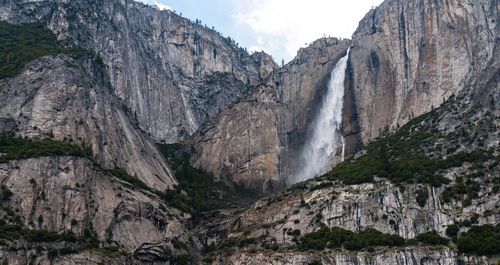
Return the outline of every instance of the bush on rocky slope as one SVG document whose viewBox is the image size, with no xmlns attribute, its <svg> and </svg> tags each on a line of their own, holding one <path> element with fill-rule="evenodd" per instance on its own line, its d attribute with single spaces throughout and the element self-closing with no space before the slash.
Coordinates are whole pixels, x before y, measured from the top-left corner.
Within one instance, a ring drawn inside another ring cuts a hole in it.
<svg viewBox="0 0 500 265">
<path fill-rule="evenodd" d="M 29 158 L 45 156 L 74 156 L 91 158 L 91 151 L 83 149 L 67 141 L 57 141 L 50 139 L 44 139 L 38 140 L 19 138 L 21 137 L 15 137 L 11 134 L 5 133 L 0 133 L 0 163 L 5 163 L 11 160 L 13 160 Z"/>
<path fill-rule="evenodd" d="M 374 247 L 399 247 L 411 245 L 418 243 L 425 246 L 447 245 L 450 240 L 442 237 L 435 231 L 428 232 L 417 235 L 415 239 L 406 240 L 397 235 L 385 234 L 374 229 L 368 229 L 355 233 L 351 231 L 336 227 L 331 228 L 323 227 L 317 231 L 305 235 L 298 241 L 298 248 L 301 250 L 313 250 L 336 249 L 342 248 L 352 251 L 357 251 L 365 249 L 370 249 Z M 459 251 L 466 254 L 479 255 L 496 255 L 500 253 L 500 225 L 484 225 L 480 226 L 472 226 L 467 232 L 463 233 L 456 239 L 454 239 Z M 456 235 L 455 231 L 451 234 Z"/>
<path fill-rule="evenodd" d="M 482 167 L 483 163 L 489 160 L 499 159 L 494 154 L 494 150 L 484 148 L 474 148 L 474 150 L 457 152 L 457 148 L 444 148 L 442 143 L 461 143 L 461 147 L 476 142 L 475 138 L 480 138 L 478 132 L 468 136 L 468 132 L 459 135 L 455 132 L 445 134 L 436 129 L 436 124 L 448 108 L 451 108 L 454 98 L 445 103 L 439 108 L 412 120 L 394 133 L 388 134 L 381 138 L 372 142 L 366 146 L 366 153 L 357 159 L 352 159 L 339 165 L 330 172 L 322 177 L 332 180 L 340 180 L 349 185 L 365 183 L 374 181 L 374 177 L 387 178 L 395 183 L 414 182 L 432 185 L 438 187 L 451 181 L 443 176 L 444 171 L 451 168 L 462 166 L 465 162 L 473 164 L 472 171 L 477 167 Z M 469 128 L 470 133 L 479 128 L 482 124 L 492 119 L 487 114 L 484 119 Z"/>
<path fill-rule="evenodd" d="M 491 225 L 476 226 L 472 226 L 467 232 L 461 234 L 456 243 L 459 251 L 467 254 L 486 255 L 496 255 L 500 253 L 500 223 L 495 226 Z"/>
<path fill-rule="evenodd" d="M 190 157 L 188 153 L 182 151 L 182 145 L 178 144 L 158 144 L 159 149 L 166 159 L 174 174 L 179 183 L 175 190 L 167 190 L 164 197 L 167 202 L 171 205 L 186 212 L 192 213 L 195 220 L 200 213 L 225 208 L 237 207 L 242 197 L 248 197 L 244 191 L 237 196 L 235 191 L 228 188 L 223 182 L 215 181 L 213 176 L 206 172 L 192 167 L 189 162 Z"/>
<path fill-rule="evenodd" d="M 314 249 L 315 250 L 322 250 L 326 248 L 329 248 L 333 249 L 342 247 L 348 250 L 361 250 L 369 247 L 384 246 L 402 246 L 406 243 L 404 239 L 396 235 L 385 234 L 374 229 L 369 229 L 356 233 L 351 231 L 336 227 L 330 229 L 326 227 L 322 227 L 320 230 L 308 234 L 301 238 L 298 247 L 302 250 Z"/>
<path fill-rule="evenodd" d="M 32 23 L 20 25 L 13 25 L 0 20 L 0 79 L 16 75 L 25 64 L 35 59 L 45 56 L 63 53 L 80 54 L 86 52 L 82 49 L 76 48 L 64 48 L 53 33 L 42 25 L 37 23 Z"/>
</svg>

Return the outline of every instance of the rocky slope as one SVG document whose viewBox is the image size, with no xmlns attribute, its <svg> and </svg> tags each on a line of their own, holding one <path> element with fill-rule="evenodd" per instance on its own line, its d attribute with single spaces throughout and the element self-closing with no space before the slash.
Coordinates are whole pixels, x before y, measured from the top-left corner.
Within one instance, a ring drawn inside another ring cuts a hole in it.
<svg viewBox="0 0 500 265">
<path fill-rule="evenodd" d="M 309 264 L 484 264 L 497 262 L 500 230 L 499 103 L 500 97 L 498 6 L 494 1 L 387 1 L 364 18 L 352 41 L 324 38 L 301 50 L 293 61 L 279 70 L 268 55 L 259 52 L 250 56 L 214 31 L 173 14 L 127 0 L 85 1 L 49 0 L 0 0 L 0 19 L 16 23 L 39 21 L 50 28 L 66 46 L 82 46 L 89 51 L 58 49 L 21 65 L 15 75 L 0 79 L 0 259 L 1 264 Z M 246 187 L 266 194 L 282 189 L 295 169 L 298 155 L 327 84 L 332 68 L 351 46 L 344 110 L 344 129 L 348 153 L 354 157 L 323 176 L 260 200 L 243 210 L 236 197 L 222 183 L 214 183 L 208 174 L 193 169 L 187 161 L 231 185 L 242 196 Z M 173 154 L 171 145 L 155 145 L 153 141 L 176 142 L 194 133 L 180 153 Z"/>
<path fill-rule="evenodd" d="M 300 148 L 307 130 L 308 121 L 314 114 L 319 101 L 329 79 L 330 71 L 339 59 L 344 56 L 350 43 L 348 40 L 339 40 L 331 38 L 324 38 L 316 41 L 307 48 L 300 50 L 296 58 L 284 67 L 274 72 L 272 76 L 263 84 L 254 89 L 248 96 L 215 118 L 195 135 L 192 141 L 193 154 L 192 161 L 193 165 L 208 171 L 226 181 L 262 192 L 271 192 L 280 188 L 286 184 L 287 178 L 293 171 L 293 161 Z"/>
<path fill-rule="evenodd" d="M 229 38 L 223 38 L 216 31 L 192 22 L 169 11 L 162 11 L 131 0 L 83 1 L 48 0 L 43 1 L 25 0 L 21 1 L 3 0 L 0 3 L 0 19 L 14 23 L 39 22 L 43 23 L 56 34 L 59 40 L 99 53 L 107 67 L 111 85 L 117 94 L 125 103 L 139 123 L 139 126 L 155 140 L 171 143 L 179 141 L 195 132 L 206 119 L 215 115 L 236 101 L 277 67 L 271 57 L 263 53 L 249 55 Z"/>
<path fill-rule="evenodd" d="M 1 218 L 26 229 L 48 231 L 71 233 L 77 238 L 95 238 L 96 243 L 66 242 L 54 244 L 34 243 L 21 240 L 5 241 L 4 235 L 1 251 L 11 264 L 24 264 L 28 259 L 39 265 L 50 261 L 42 257 L 48 253 L 51 261 L 63 251 L 79 252 L 88 248 L 95 249 L 106 246 L 113 248 L 112 254 L 116 255 L 122 250 L 130 254 L 129 259 L 144 260 L 174 260 L 176 251 L 170 243 L 172 239 L 187 241 L 187 234 L 184 225 L 189 216 L 167 205 L 157 190 L 162 191 L 177 183 L 165 161 L 152 142 L 133 124 L 113 94 L 103 70 L 103 66 L 88 56 L 57 55 L 45 57 L 30 63 L 16 77 L 0 80 L 0 89 L 2 93 L 0 114 L 3 125 L 2 131 L 10 131 L 21 137 L 35 139 L 49 138 L 60 141 L 64 140 L 89 149 L 90 157 L 61 156 L 46 156 L 11 160 L 0 165 L 0 182 L 2 186 L 2 208 L 0 212 Z M 7 226 L 1 226 L 2 233 L 9 231 Z M 116 168 L 125 169 L 124 173 L 117 173 Z M 86 263 L 76 258 L 75 264 Z M 90 257 L 82 255 L 82 260 Z M 127 173 L 134 176 L 124 177 Z"/>
<path fill-rule="evenodd" d="M 214 254 L 214 260 L 253 264 L 271 262 L 281 264 L 320 261 L 324 264 L 422 264 L 487 264 L 494 263 L 495 259 L 457 254 L 457 246 L 459 251 L 477 251 L 483 247 L 462 238 L 471 227 L 480 227 L 490 224 L 498 226 L 500 215 L 498 210 L 500 201 L 499 184 L 500 167 L 498 163 L 500 137 L 499 132 L 500 110 L 497 103 L 500 98 L 500 64 L 497 59 L 500 51 L 497 45 L 483 72 L 465 82 L 465 89 L 438 108 L 412 121 L 393 134 L 387 135 L 371 144 L 353 160 L 345 162 L 323 177 L 293 186 L 286 191 L 258 202 L 240 216 L 227 240 L 226 248 Z M 386 234 L 399 235 L 402 239 L 410 239 L 428 243 L 421 235 L 434 230 L 442 237 L 459 237 L 444 247 L 416 247 L 386 248 L 376 247 L 354 255 L 345 250 L 348 246 L 323 250 L 321 238 L 324 228 L 339 228 L 359 233 L 368 229 L 375 229 Z M 312 253 L 305 251 L 311 247 L 323 251 Z M 312 234 L 316 241 L 306 241 Z M 482 243 L 491 239 L 479 238 Z M 232 242 L 245 242 L 236 245 Z M 471 246 L 477 250 L 466 249 Z M 385 163 L 383 157 L 389 159 Z"/>
<path fill-rule="evenodd" d="M 474 265 L 487 264 L 492 261 L 484 257 L 460 257 L 455 253 L 444 250 L 432 250 L 420 249 L 418 250 L 411 250 L 399 251 L 388 253 L 334 253 L 327 257 L 323 258 L 315 254 L 287 252 L 283 253 L 266 253 L 244 252 L 229 256 L 221 256 L 212 264 L 247 264 L 251 265 L 264 264 L 270 264 L 283 265 L 288 264 L 297 265 L 302 264 L 349 265 L 353 264 L 362 265 L 380 264 L 403 265 L 417 265 L 421 264 L 436 265 L 448 265 L 461 264 Z"/>
</svg>

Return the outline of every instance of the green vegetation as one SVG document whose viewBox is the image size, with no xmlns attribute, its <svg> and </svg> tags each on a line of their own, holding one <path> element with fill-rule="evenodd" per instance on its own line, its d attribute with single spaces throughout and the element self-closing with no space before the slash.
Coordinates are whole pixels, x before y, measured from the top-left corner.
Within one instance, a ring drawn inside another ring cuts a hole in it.
<svg viewBox="0 0 500 265">
<path fill-rule="evenodd" d="M 442 175 L 446 169 L 462 166 L 466 162 L 479 166 L 491 159 L 496 159 L 492 150 L 478 149 L 469 153 L 465 152 L 455 153 L 454 149 L 450 151 L 444 160 L 440 156 L 424 155 L 428 153 L 440 153 L 442 148 L 436 142 L 446 142 L 449 138 L 454 136 L 441 134 L 434 126 L 439 117 L 439 112 L 435 110 L 416 118 L 392 134 L 387 134 L 382 138 L 372 142 L 366 146 L 366 154 L 356 159 L 352 159 L 341 164 L 322 177 L 331 180 L 340 180 L 349 185 L 373 182 L 375 176 L 389 179 L 394 183 L 421 183 L 436 186 L 451 182 Z"/>
<path fill-rule="evenodd" d="M 295 237 L 300 236 L 301 232 L 299 229 L 290 229 L 287 231 L 287 235 L 293 236 Z"/>
<path fill-rule="evenodd" d="M 446 230 L 446 235 L 449 237 L 455 238 L 457 236 L 460 229 L 460 226 L 457 224 L 453 224 L 449 226 L 448 226 Z"/>
<path fill-rule="evenodd" d="M 55 248 L 49 248 L 48 255 L 50 260 L 57 256 L 78 253 L 82 251 L 91 249 L 102 250 L 105 255 L 113 254 L 119 252 L 119 247 L 115 246 L 108 246 L 101 248 L 101 243 L 92 233 L 89 229 L 85 229 L 82 237 L 78 237 L 71 231 L 58 232 L 45 230 L 34 230 L 26 228 L 19 224 L 10 224 L 0 219 L 0 241 L 4 241 L 4 245 L 7 241 L 22 240 L 34 243 L 60 243 L 64 242 L 64 244 L 53 244 L 53 246 L 60 246 Z"/>
<path fill-rule="evenodd" d="M 422 243 L 425 245 L 447 245 L 449 241 L 448 239 L 442 237 L 435 231 L 429 231 L 431 232 L 427 232 L 417 235 L 416 240 L 417 238 L 417 241 Z"/>
<path fill-rule="evenodd" d="M 456 243 L 459 251 L 463 253 L 469 254 L 482 255 L 496 255 L 500 254 L 500 223 L 495 226 L 491 225 L 473 226 L 466 232 L 461 234 L 457 240 Z"/>
<path fill-rule="evenodd" d="M 333 249 L 343 247 L 348 250 L 361 250 L 369 247 L 382 246 L 402 246 L 406 243 L 404 239 L 396 235 L 385 234 L 374 229 L 367 229 L 358 233 L 355 233 L 351 231 L 335 227 L 330 229 L 326 227 L 322 227 L 318 231 L 307 234 L 300 239 L 300 242 L 297 247 L 302 250 L 307 250 L 311 249 L 316 250 L 323 250 L 327 248 Z"/>
<path fill-rule="evenodd" d="M 145 190 L 150 191 L 154 191 L 148 186 L 143 182 L 136 176 L 132 176 L 128 174 L 125 170 L 118 168 L 115 169 L 108 170 L 104 170 L 105 174 L 116 177 L 124 181 L 129 183 L 135 187 Z"/>
<path fill-rule="evenodd" d="M 478 197 L 478 194 L 481 188 L 480 183 L 468 178 L 464 183 L 463 177 L 457 177 L 456 182 L 454 185 L 446 188 L 441 195 L 443 201 L 448 203 L 453 200 L 458 201 L 463 201 L 464 206 L 468 206 L 470 204 L 471 200 Z"/>
<path fill-rule="evenodd" d="M 30 241 L 37 242 L 54 242 L 58 241 L 75 242 L 79 239 L 70 231 L 60 233 L 44 230 L 34 230 L 26 229 L 19 225 L 9 224 L 2 220 L 0 220 L 0 239 L 12 240 L 23 239 Z"/>
<path fill-rule="evenodd" d="M 10 134 L 2 133 L 0 136 L 0 163 L 5 163 L 11 160 L 13 160 L 29 158 L 45 156 L 75 156 L 91 158 L 91 154 L 89 150 L 85 150 L 67 141 L 57 141 L 50 139 L 33 140 L 16 137 Z"/>
<path fill-rule="evenodd" d="M 191 263 L 193 259 L 189 254 L 180 254 L 175 257 L 175 264 L 180 265 L 187 265 Z"/>
<path fill-rule="evenodd" d="M 421 207 L 425 207 L 426 204 L 428 199 L 429 193 L 427 189 L 427 187 L 422 187 L 417 191 L 416 198 L 417 204 Z"/>
<path fill-rule="evenodd" d="M 189 163 L 190 158 L 188 152 L 183 152 L 181 144 L 159 144 L 158 147 L 165 157 L 175 176 L 179 183 L 175 190 L 167 190 L 164 195 L 165 201 L 174 207 L 193 214 L 195 220 L 200 213 L 225 208 L 234 207 L 233 203 L 239 201 L 234 191 L 230 190 L 224 183 L 214 181 L 214 178 L 209 173 L 193 168 Z M 244 196 L 249 194 L 245 190 L 241 189 L 237 191 Z"/>
<path fill-rule="evenodd" d="M 220 249 L 229 249 L 235 247 L 240 248 L 244 248 L 245 246 L 252 245 L 257 243 L 257 239 L 255 238 L 238 238 L 230 237 L 232 238 L 227 238 L 217 247 Z"/>
<path fill-rule="evenodd" d="M 54 55 L 62 53 L 74 54 L 78 55 L 86 52 L 78 48 L 65 48 L 57 41 L 56 37 L 51 31 L 40 24 L 34 23 L 19 25 L 13 25 L 0 20 L 0 79 L 16 75 L 26 63 L 41 57 L 50 55 Z"/>
<path fill-rule="evenodd" d="M 369 250 L 376 246 L 391 247 L 398 247 L 414 245 L 417 243 L 427 246 L 448 245 L 450 240 L 442 237 L 435 231 L 427 232 L 417 235 L 415 239 L 406 240 L 396 235 L 385 234 L 374 229 L 369 229 L 356 233 L 351 231 L 336 227 L 330 229 L 324 226 L 317 231 L 305 235 L 298 241 L 297 246 L 300 250 L 313 250 L 336 249 L 343 248 L 350 251 Z M 466 232 L 461 234 L 457 237 L 461 223 L 449 226 L 446 232 L 448 236 L 453 237 L 459 251 L 466 254 L 475 255 L 496 255 L 500 254 L 500 224 L 492 225 L 473 226 Z M 464 224 L 470 226 L 471 220 Z"/>
<path fill-rule="evenodd" d="M 301 250 L 313 250 L 338 249 L 342 247 L 347 250 L 353 251 L 366 250 L 373 250 L 373 247 L 401 247 L 403 246 L 412 245 L 417 242 L 423 245 L 447 245 L 449 240 L 440 236 L 434 231 L 420 234 L 413 240 L 406 240 L 397 235 L 386 234 L 374 229 L 367 229 L 357 233 L 351 231 L 336 227 L 330 229 L 323 226 L 320 230 L 304 235 L 300 240 L 298 247 Z"/>
<path fill-rule="evenodd" d="M 2 202 L 10 200 L 10 199 L 13 194 L 5 185 L 1 185 L 0 188 L 0 202 Z"/>
</svg>

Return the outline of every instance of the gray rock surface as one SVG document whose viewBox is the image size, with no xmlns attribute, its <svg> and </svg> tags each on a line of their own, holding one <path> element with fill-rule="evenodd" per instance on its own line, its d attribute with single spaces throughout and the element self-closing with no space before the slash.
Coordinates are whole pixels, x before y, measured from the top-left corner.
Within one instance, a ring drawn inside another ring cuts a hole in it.
<svg viewBox="0 0 500 265">
<path fill-rule="evenodd" d="M 486 264 L 490 263 L 490 259 L 483 257 L 463 257 L 452 251 L 448 250 L 416 249 L 408 249 L 406 250 L 390 251 L 378 253 L 358 253 L 358 254 L 343 252 L 332 252 L 328 257 L 323 257 L 309 253 L 297 253 L 293 252 L 273 253 L 271 254 L 263 253 L 238 252 L 225 256 L 221 256 L 212 264 L 231 264 L 238 265 L 242 264 L 251 265 L 265 264 L 288 265 L 295 265 L 310 264 L 316 260 L 326 265 L 384 265 L 388 264 L 395 265 L 453 265 L 457 264 L 474 265 Z"/>
<path fill-rule="evenodd" d="M 484 70 L 488 62 L 493 56 L 494 45 L 498 42 L 499 24 L 498 2 L 494 0 L 454 0 L 450 1 L 386 0 L 378 7 L 372 10 L 360 21 L 359 26 L 352 38 L 352 48 L 350 62 L 350 80 L 349 89 L 352 90 L 358 130 L 351 130 L 346 125 L 346 133 L 357 134 L 364 144 L 377 137 L 387 128 L 392 130 L 404 124 L 411 119 L 429 111 L 438 106 L 446 99 L 464 88 L 464 84 L 471 77 Z"/>
<path fill-rule="evenodd" d="M 68 139 L 84 148 L 89 147 L 101 166 L 108 169 L 121 168 L 126 170 L 131 175 L 136 176 L 151 187 L 163 191 L 177 182 L 167 166 L 162 155 L 158 152 L 153 142 L 134 125 L 120 102 L 113 93 L 101 66 L 88 58 L 74 59 L 68 56 L 46 57 L 28 64 L 20 74 L 13 78 L 0 80 L 0 90 L 2 94 L 0 101 L 0 118 L 16 122 L 15 133 L 19 136 L 38 139 L 43 138 L 53 138 L 57 140 Z"/>
<path fill-rule="evenodd" d="M 178 211 L 170 208 L 160 207 L 162 203 L 155 194 L 135 188 L 129 184 L 111 176 L 103 174 L 92 162 L 84 158 L 66 157 L 43 157 L 15 161 L 0 165 L 0 183 L 8 188 L 13 194 L 9 201 L 3 203 L 3 207 L 13 209 L 20 218 L 23 225 L 30 229 L 43 229 L 51 231 L 72 231 L 78 236 L 83 236 L 85 228 L 92 231 L 101 242 L 115 242 L 130 254 L 136 252 L 150 244 L 159 244 L 167 246 L 168 239 L 186 236 L 183 224 L 185 220 Z"/>
<path fill-rule="evenodd" d="M 360 150 L 362 145 L 381 135 L 385 128 L 393 130 L 415 117 L 431 110 L 452 95 L 462 90 L 469 79 L 484 70 L 489 60 L 493 58 L 493 49 L 498 40 L 498 6 L 494 0 L 468 1 L 410 1 L 388 0 L 368 13 L 361 22 L 351 41 L 343 41 L 341 47 L 352 46 L 347 73 L 343 115 L 343 132 L 346 142 L 346 154 L 350 156 Z M 307 135 L 307 129 L 315 114 L 314 107 L 325 89 L 329 71 L 345 48 L 335 50 L 331 49 L 331 41 L 318 40 L 309 48 L 301 50 L 294 61 L 274 73 L 272 79 L 275 84 L 266 84 L 272 88 L 260 88 L 236 106 L 221 114 L 216 121 L 202 130 L 202 136 L 195 138 L 195 148 L 194 165 L 234 182 L 263 191 L 267 191 L 286 184 L 298 165 L 296 158 Z"/>
<path fill-rule="evenodd" d="M 262 192 L 271 192 L 284 186 L 294 167 L 293 163 L 307 132 L 307 126 L 314 113 L 328 82 L 331 69 L 335 64 L 345 53 L 350 42 L 346 40 L 339 40 L 332 38 L 325 38 L 316 41 L 307 48 L 301 49 L 295 59 L 284 67 L 274 72 L 270 79 L 252 91 L 252 93 L 214 119 L 196 134 L 191 143 L 194 149 L 192 160 L 193 165 L 208 171 L 228 182 L 233 183 Z"/>
<path fill-rule="evenodd" d="M 269 75 L 277 66 L 269 55 L 262 53 L 250 55 L 229 38 L 224 38 L 214 30 L 192 22 L 169 11 L 162 11 L 131 0 L 83 1 L 52 0 L 1 0 L 0 5 L 0 19 L 15 23 L 41 21 L 57 35 L 58 39 L 99 53 L 107 67 L 111 85 L 117 94 L 125 103 L 139 123 L 140 127 L 156 141 L 177 142 L 194 133 L 206 119 L 215 115 L 235 102 L 253 86 Z"/>
<path fill-rule="evenodd" d="M 457 96 L 434 111 L 431 115 L 417 123 L 411 129 L 419 132 L 445 135 L 444 139 L 436 136 L 430 144 L 442 147 L 430 152 L 422 150 L 422 154 L 430 157 L 445 158 L 460 152 L 470 153 L 475 150 L 491 150 L 495 155 L 484 161 L 480 160 L 441 170 L 441 174 L 451 181 L 438 187 L 406 182 L 397 185 L 385 179 L 375 178 L 373 183 L 354 185 L 346 185 L 339 182 L 319 178 L 290 187 L 288 190 L 257 202 L 249 209 L 241 214 L 228 237 L 234 240 L 251 242 L 254 238 L 258 243 L 275 244 L 276 250 L 264 250 L 254 244 L 249 246 L 222 253 L 218 260 L 235 264 L 258 264 L 272 262 L 276 264 L 298 264 L 320 260 L 325 264 L 491 264 L 497 262 L 498 258 L 468 257 L 457 255 L 450 243 L 449 247 L 428 250 L 424 248 L 386 249 L 368 254 L 360 252 L 354 254 L 325 250 L 312 254 L 289 250 L 296 246 L 297 238 L 286 231 L 299 231 L 300 236 L 316 231 L 323 227 L 338 227 L 356 232 L 371 228 L 390 234 L 396 234 L 407 239 L 413 239 L 419 234 L 434 230 L 444 237 L 448 226 L 466 221 L 473 225 L 496 224 L 500 223 L 500 194 L 494 184 L 500 174 L 500 168 L 496 158 L 498 154 L 500 110 L 495 102 L 500 98 L 500 63 L 497 59 L 500 50 L 496 44 L 492 57 L 486 64 L 485 70 L 465 82 L 466 89 L 461 90 Z M 467 179 L 478 185 L 477 194 L 469 198 L 469 203 L 464 198 L 454 197 L 448 200 L 444 200 L 444 190 L 457 184 L 459 177 Z M 424 200 L 419 203 L 417 196 L 421 190 L 426 190 Z M 466 126 L 468 133 L 449 137 Z M 469 229 L 467 225 L 460 228 L 461 233 Z M 454 152 L 446 151 L 456 147 Z"/>
<path fill-rule="evenodd" d="M 316 230 L 322 225 L 356 231 L 371 228 L 408 238 L 429 230 L 435 230 L 444 235 L 446 228 L 454 222 L 477 218 L 478 224 L 499 224 L 500 194 L 493 189 L 500 170 L 493 162 L 486 165 L 485 174 L 472 178 L 480 184 L 479 192 L 469 205 L 454 199 L 447 203 L 442 200 L 443 189 L 457 183 L 456 177 L 470 172 L 470 163 L 444 172 L 451 182 L 439 188 L 410 183 L 403 189 L 384 179 L 376 179 L 375 183 L 348 186 L 338 183 L 315 189 L 321 180 L 308 181 L 303 189 L 292 189 L 259 201 L 240 214 L 234 209 L 210 212 L 194 229 L 191 215 L 170 207 L 161 192 L 178 183 L 152 141 L 177 142 L 199 131 L 187 141 L 193 152 L 191 161 L 194 166 L 209 171 L 227 183 L 270 193 L 285 186 L 291 173 L 300 165 L 294 163 L 308 132 L 308 126 L 324 93 L 331 69 L 351 45 L 344 109 L 344 130 L 348 154 L 354 154 L 365 144 L 377 137 L 386 126 L 392 129 L 437 106 L 452 94 L 457 94 L 457 104 L 446 110 L 432 126 L 446 135 L 460 128 L 467 128 L 464 139 L 435 143 L 443 145 L 443 151 L 425 155 L 446 156 L 446 147 L 456 147 L 457 152 L 489 148 L 499 150 L 499 94 L 498 3 L 493 0 L 408 1 L 387 0 L 363 19 L 352 40 L 322 39 L 301 50 L 292 62 L 279 69 L 269 56 L 263 53 L 249 55 L 216 32 L 167 11 L 162 11 L 128 0 L 82 1 L 58 0 L 0 0 L 0 19 L 15 23 L 42 21 L 67 45 L 77 45 L 96 52 L 102 60 L 62 55 L 42 58 L 29 63 L 16 77 L 0 80 L 0 131 L 13 131 L 18 136 L 35 139 L 50 138 L 70 141 L 93 152 L 94 158 L 55 156 L 14 160 L 0 165 L 0 184 L 12 192 L 10 199 L 1 201 L 0 217 L 32 230 L 71 231 L 79 237 L 91 232 L 99 241 L 99 247 L 56 256 L 50 250 L 80 246 L 70 242 L 36 243 L 25 240 L 0 240 L 0 261 L 13 264 L 169 264 L 177 262 L 178 255 L 189 254 L 197 261 L 201 252 L 217 247 L 226 238 L 258 238 L 253 250 L 243 247 L 230 252 L 216 252 L 213 264 L 302 264 L 320 260 L 325 264 L 482 264 L 495 262 L 494 258 L 459 256 L 451 246 L 440 248 L 417 247 L 393 249 L 377 248 L 374 253 L 331 251 L 311 253 L 292 252 L 293 238 L 283 229 L 299 229 L 302 235 Z M 110 175 L 105 169 L 123 168 L 151 188 L 142 189 Z M 423 207 L 416 202 L 416 192 L 424 188 L 430 194 Z M 280 252 L 261 249 L 261 242 L 274 242 Z M 122 252 L 107 253 L 104 247 L 117 246 Z"/>
</svg>

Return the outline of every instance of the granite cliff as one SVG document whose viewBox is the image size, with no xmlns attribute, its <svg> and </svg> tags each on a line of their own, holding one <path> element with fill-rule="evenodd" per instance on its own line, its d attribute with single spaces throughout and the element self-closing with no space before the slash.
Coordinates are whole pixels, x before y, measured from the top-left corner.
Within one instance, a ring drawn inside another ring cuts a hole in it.
<svg viewBox="0 0 500 265">
<path fill-rule="evenodd" d="M 296 58 L 280 69 L 266 53 L 248 54 L 234 42 L 200 23 L 130 0 L 79 1 L 63 0 L 0 0 L 0 39 L 2 46 L 26 49 L 16 54 L 25 61 L 12 60 L 13 50 L 5 49 L 0 74 L 0 257 L 2 264 L 447 264 L 485 264 L 497 262 L 500 243 L 499 114 L 500 89 L 498 5 L 495 0 L 388 0 L 365 15 L 351 41 L 325 37 L 298 51 Z M 346 73 L 342 128 L 347 161 L 333 160 L 334 169 L 323 176 L 290 187 L 290 177 L 300 166 L 299 157 L 327 88 L 331 70 L 350 48 Z M 17 41 L 5 41 L 6 36 L 24 31 Z M 29 25 L 20 31 L 14 26 Z"/>
<path fill-rule="evenodd" d="M 484 71 L 487 63 L 493 56 L 493 48 L 498 42 L 498 3 L 490 0 L 478 1 L 403 1 L 391 0 L 370 11 L 361 22 L 351 41 L 342 41 L 335 49 L 329 48 L 333 41 L 319 40 L 304 50 L 290 63 L 273 74 L 276 88 L 261 89 L 245 98 L 237 107 L 240 118 L 235 117 L 235 109 L 230 109 L 208 126 L 208 134 L 195 137 L 193 164 L 217 175 L 230 171 L 231 181 L 251 186 L 263 191 L 269 190 L 268 181 L 283 186 L 288 182 L 288 178 L 295 170 L 297 153 L 301 150 L 307 130 L 316 113 L 315 109 L 301 102 L 315 102 L 323 96 L 329 76 L 327 74 L 347 48 L 351 47 L 345 84 L 342 131 L 346 142 L 345 151 L 347 156 L 354 154 L 363 146 L 386 131 L 391 131 L 403 125 L 411 119 L 429 111 L 463 89 L 470 78 Z M 285 103 L 286 107 L 256 115 L 253 105 L 264 104 L 270 108 L 269 102 Z M 253 132 L 247 133 L 244 140 L 232 137 L 251 124 L 252 118 L 259 117 L 259 123 L 265 124 L 261 130 L 252 125 Z M 302 75 L 310 77 L 312 82 L 301 82 Z M 298 70 L 301 64 L 304 70 Z"/>
<path fill-rule="evenodd" d="M 494 257 L 477 257 L 489 253 L 498 253 L 497 241 L 487 235 L 496 237 L 499 232 L 499 151 L 499 125 L 500 110 L 497 103 L 500 96 L 500 63 L 497 59 L 500 51 L 496 44 L 491 60 L 485 63 L 486 67 L 478 76 L 474 76 L 465 83 L 465 88 L 435 109 L 411 121 L 393 133 L 387 133 L 371 143 L 352 159 L 341 164 L 324 176 L 294 185 L 285 191 L 261 200 L 239 216 L 220 252 L 214 253 L 214 259 L 222 263 L 228 259 L 235 264 L 247 263 L 256 264 L 275 262 L 279 264 L 295 264 L 319 262 L 323 264 L 491 264 L 497 261 Z M 498 229 L 480 236 L 478 230 Z"/>
<path fill-rule="evenodd" d="M 140 128 L 146 132 L 156 141 L 170 143 L 178 142 L 195 132 L 206 119 L 215 115 L 235 102 L 253 86 L 269 75 L 277 66 L 269 55 L 262 53 L 249 54 L 229 38 L 224 38 L 214 30 L 179 16 L 170 11 L 162 11 L 131 0 L 99 1 L 77 1 L 57 0 L 35 1 L 26 0 L 20 1 L 1 0 L 0 5 L 0 19 L 13 23 L 39 22 L 44 24 L 56 34 L 57 38 L 69 45 L 82 47 L 98 53 L 106 64 L 110 82 L 117 96 L 122 99 L 138 121 Z"/>
<path fill-rule="evenodd" d="M 340 40 L 332 38 L 325 38 L 316 41 L 308 47 L 300 50 L 296 58 L 284 67 L 274 72 L 270 78 L 264 83 L 255 88 L 248 96 L 215 118 L 194 136 L 192 142 L 193 154 L 192 161 L 194 166 L 207 170 L 228 182 L 233 183 L 265 193 L 275 191 L 286 185 L 288 176 L 293 172 L 293 163 L 303 143 L 310 117 L 314 115 L 318 103 L 329 79 L 331 70 L 337 61 L 344 56 L 350 43 L 348 40 Z"/>
<path fill-rule="evenodd" d="M 351 92 L 354 103 L 353 110 L 346 110 L 344 114 L 355 113 L 357 117 L 346 117 L 346 124 L 357 123 L 357 129 L 352 129 L 346 125 L 345 133 L 358 136 L 363 144 L 381 135 L 385 128 L 392 130 L 404 124 L 411 119 L 429 111 L 459 91 L 465 88 L 468 80 L 483 71 L 494 54 L 493 50 L 498 41 L 499 32 L 498 23 L 498 2 L 486 0 L 474 1 L 420 1 L 404 1 L 392 0 L 385 2 L 371 11 L 360 21 L 359 26 L 352 38 L 352 48 L 349 71 L 350 75 L 348 88 Z"/>
</svg>

